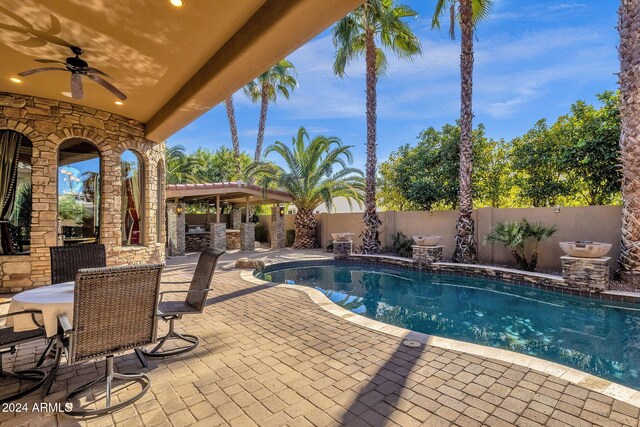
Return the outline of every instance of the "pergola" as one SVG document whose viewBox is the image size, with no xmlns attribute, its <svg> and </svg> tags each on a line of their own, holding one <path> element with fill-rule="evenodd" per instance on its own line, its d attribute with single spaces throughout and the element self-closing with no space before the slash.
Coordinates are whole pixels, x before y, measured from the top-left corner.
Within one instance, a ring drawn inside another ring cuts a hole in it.
<svg viewBox="0 0 640 427">
<path fill-rule="evenodd" d="M 197 202 L 215 203 L 216 211 L 216 222 L 211 224 L 210 234 L 207 238 L 206 244 L 221 249 L 227 249 L 227 236 L 226 223 L 221 223 L 221 207 L 222 203 L 233 206 L 231 222 L 234 229 L 239 229 L 240 250 L 254 250 L 255 225 L 248 220 L 250 206 L 259 205 L 277 205 L 285 203 L 290 203 L 294 200 L 290 194 L 282 191 L 267 189 L 240 181 L 230 182 L 194 184 L 173 184 L 167 185 L 166 191 L 169 246 L 169 255 L 182 255 L 185 251 L 185 219 L 180 208 L 182 203 Z M 284 221 L 282 215 L 272 213 L 271 235 L 272 248 L 280 248 L 284 246 Z M 246 222 L 241 224 L 241 206 L 245 206 Z"/>
<path fill-rule="evenodd" d="M 167 202 L 184 203 L 196 201 L 201 202 L 207 202 L 211 203 L 215 201 L 216 211 L 216 222 L 220 223 L 220 207 L 222 203 L 238 206 L 244 205 L 248 211 L 249 206 L 258 205 L 265 205 L 286 203 L 290 203 L 294 200 L 290 194 L 282 191 L 268 189 L 266 190 L 259 186 L 250 184 L 240 181 L 234 182 L 209 183 L 197 184 L 171 184 L 167 186 L 166 193 Z"/>
</svg>

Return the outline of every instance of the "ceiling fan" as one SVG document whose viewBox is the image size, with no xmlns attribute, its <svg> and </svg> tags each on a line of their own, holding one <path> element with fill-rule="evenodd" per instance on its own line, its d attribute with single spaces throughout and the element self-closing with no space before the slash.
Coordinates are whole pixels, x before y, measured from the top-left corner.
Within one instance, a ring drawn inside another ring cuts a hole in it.
<svg viewBox="0 0 640 427">
<path fill-rule="evenodd" d="M 84 76 L 104 87 L 121 100 L 126 100 L 127 96 L 110 83 L 99 76 L 112 77 L 107 74 L 93 67 L 89 67 L 88 63 L 79 57 L 85 52 L 81 48 L 74 46 L 69 46 L 75 56 L 68 57 L 65 62 L 51 59 L 35 59 L 36 62 L 45 63 L 57 63 L 65 65 L 66 68 L 56 67 L 43 67 L 17 73 L 21 76 L 28 76 L 32 74 L 48 71 L 66 71 L 71 72 L 71 76 L 70 81 L 72 98 L 77 99 L 84 99 L 82 77 Z"/>
</svg>

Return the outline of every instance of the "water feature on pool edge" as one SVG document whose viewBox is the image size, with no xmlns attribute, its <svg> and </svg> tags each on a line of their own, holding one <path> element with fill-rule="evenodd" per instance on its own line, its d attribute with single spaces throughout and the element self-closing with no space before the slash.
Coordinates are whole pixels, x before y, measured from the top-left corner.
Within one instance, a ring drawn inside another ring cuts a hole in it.
<svg viewBox="0 0 640 427">
<path fill-rule="evenodd" d="M 327 264 L 301 266 L 299 262 L 294 266 L 274 265 L 255 275 L 261 279 L 278 283 L 288 283 L 313 287 L 324 293 L 331 301 L 355 313 L 386 323 L 429 334 L 505 349 L 534 356 L 575 368 L 612 381 L 640 390 L 640 305 L 618 303 L 568 295 L 482 278 L 438 275 L 379 265 Z"/>
</svg>

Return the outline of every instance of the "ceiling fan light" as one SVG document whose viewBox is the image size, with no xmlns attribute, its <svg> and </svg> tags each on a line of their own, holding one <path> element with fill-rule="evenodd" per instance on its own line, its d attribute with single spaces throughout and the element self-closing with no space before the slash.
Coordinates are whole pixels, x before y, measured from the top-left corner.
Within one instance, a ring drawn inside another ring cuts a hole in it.
<svg viewBox="0 0 640 427">
<path fill-rule="evenodd" d="M 21 83 L 24 82 L 20 79 L 16 77 L 11 77 L 10 80 L 11 81 L 15 83 Z"/>
<path fill-rule="evenodd" d="M 118 105 L 122 105 L 125 104 L 121 101 L 115 101 L 115 104 Z"/>
<path fill-rule="evenodd" d="M 169 0 L 169 1 L 173 6 L 178 7 L 182 7 L 184 4 L 184 0 Z"/>
</svg>

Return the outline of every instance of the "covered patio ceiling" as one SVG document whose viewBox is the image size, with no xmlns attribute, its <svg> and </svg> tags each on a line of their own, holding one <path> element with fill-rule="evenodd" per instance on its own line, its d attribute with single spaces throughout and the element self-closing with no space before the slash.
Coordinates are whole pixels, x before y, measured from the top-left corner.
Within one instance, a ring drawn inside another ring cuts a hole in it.
<svg viewBox="0 0 640 427">
<path fill-rule="evenodd" d="M 294 200 L 291 195 L 285 192 L 274 190 L 268 190 L 265 192 L 262 187 L 238 181 L 238 182 L 209 183 L 205 184 L 175 184 L 167 185 L 166 196 L 167 201 L 190 202 L 190 201 L 213 202 L 217 200 L 231 204 L 236 204 L 242 206 L 247 205 L 258 205 L 271 204 L 290 203 Z"/>
<path fill-rule="evenodd" d="M 120 114 L 146 124 L 147 138 L 159 143 L 222 101 L 238 89 L 359 5 L 364 0 L 184 0 L 184 7 L 176 8 L 166 0 L 4 0 L 0 8 L 0 92 L 17 93 L 75 103 L 88 107 Z M 11 82 L 19 72 L 45 66 L 59 66 L 34 62 L 37 57 L 62 61 L 71 54 L 69 45 L 80 46 L 85 52 L 81 59 L 112 76 L 107 79 L 127 95 L 127 100 L 121 105 L 115 105 L 116 97 L 95 83 L 85 79 L 83 100 L 73 100 L 61 93 L 70 91 L 69 72 L 55 71 L 35 74 L 21 78 L 22 83 Z"/>
</svg>

